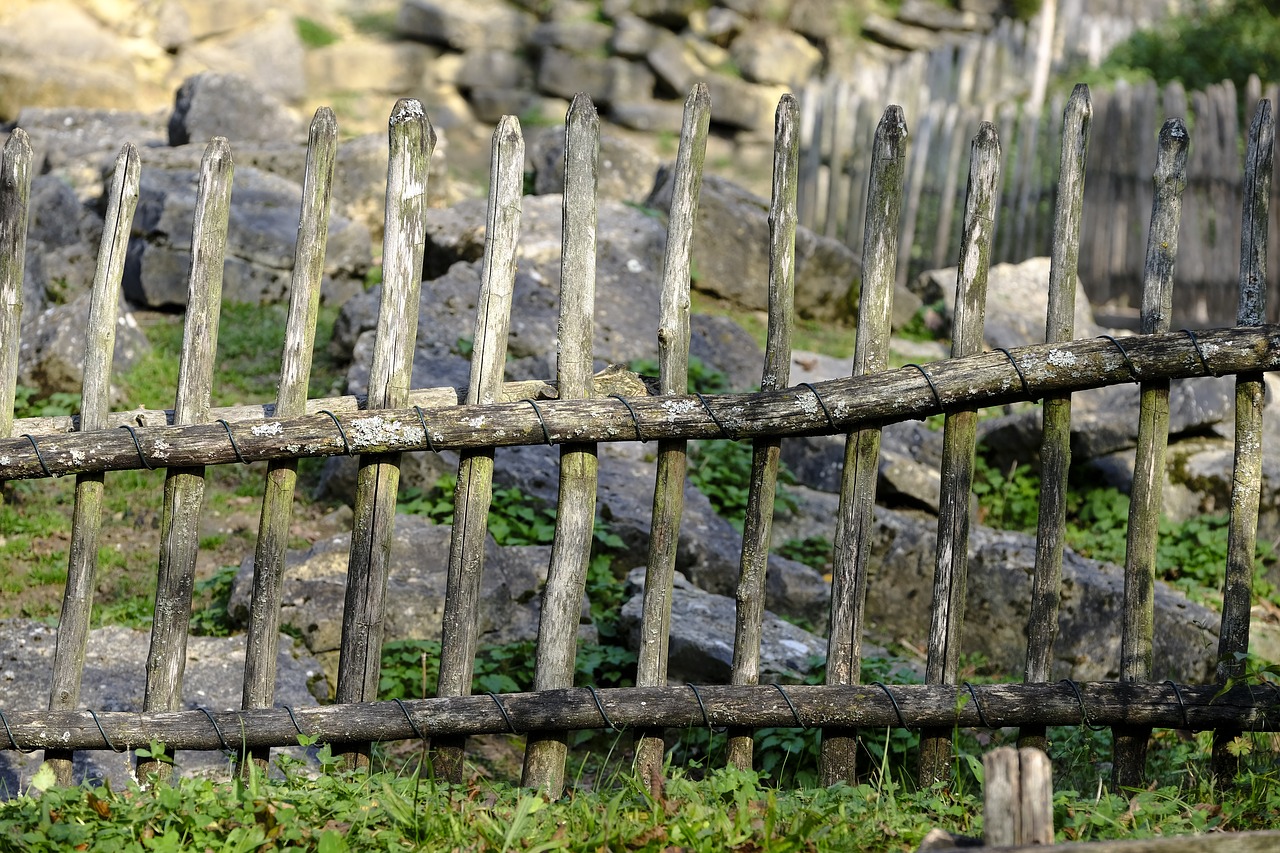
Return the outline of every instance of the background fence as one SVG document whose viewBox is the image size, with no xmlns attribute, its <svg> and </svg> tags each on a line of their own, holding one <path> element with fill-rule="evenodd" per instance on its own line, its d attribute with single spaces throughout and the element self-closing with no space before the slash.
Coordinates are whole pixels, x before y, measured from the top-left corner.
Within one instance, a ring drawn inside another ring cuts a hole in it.
<svg viewBox="0 0 1280 853">
<path fill-rule="evenodd" d="M 1031 27 L 1006 19 L 989 34 L 912 55 L 873 79 L 834 77 L 811 84 L 804 93 L 799 221 L 860 251 L 872 137 L 880 109 L 886 101 L 902 104 L 911 123 L 911 166 L 905 182 L 897 274 L 903 284 L 922 271 L 953 266 L 959 253 L 958 219 L 964 202 L 963 169 L 967 141 L 979 120 L 993 121 L 1002 141 L 999 218 L 992 249 L 992 262 L 1014 262 L 1051 254 L 1058 179 L 1058 143 L 1066 95 L 1045 95 L 1049 71 L 1061 71 L 1085 49 L 1090 37 L 1077 29 L 1098 19 L 1071 13 L 1074 2 L 1060 4 L 1056 29 L 1044 36 L 1038 17 Z M 1242 93 L 1229 80 L 1202 92 L 1187 93 L 1177 82 L 1160 89 L 1150 82 L 1134 85 L 1121 81 L 1113 89 L 1093 94 L 1094 134 L 1080 232 L 1079 274 L 1092 303 L 1136 311 L 1141 303 L 1146 246 L 1145 215 L 1151 209 L 1155 140 L 1166 117 L 1183 117 L 1194 131 L 1187 171 L 1187 213 L 1180 227 L 1176 323 L 1201 326 L 1232 323 L 1247 124 L 1263 97 L 1275 104 L 1280 87 L 1252 78 Z M 1280 285 L 1280 248 L 1272 247 L 1269 286 Z M 1271 305 L 1270 320 L 1280 319 L 1280 305 Z M 1271 210 L 1272 223 L 1280 226 L 1280 210 Z"/>
<path fill-rule="evenodd" d="M 1280 368 L 1280 329 L 1262 324 L 1273 128 L 1269 104 L 1261 104 L 1251 127 L 1246 171 L 1238 326 L 1224 331 L 1170 332 L 1169 318 L 1189 136 L 1182 121 L 1166 122 L 1155 157 L 1155 193 L 1145 259 L 1142 335 L 1074 341 L 1074 280 L 1092 109 L 1087 89 L 1078 86 L 1063 114 L 1046 344 L 1009 350 L 981 351 L 987 268 L 998 240 L 999 176 L 1008 159 L 995 126 L 981 123 L 972 142 L 960 237 L 953 360 L 886 371 L 892 296 L 899 269 L 899 221 L 911 207 L 910 182 L 925 146 L 909 155 L 905 114 L 896 105 L 883 113 L 868 151 L 864 268 L 853 376 L 794 387 L 789 381 L 800 108 L 789 95 L 778 106 L 770 244 L 770 324 L 759 394 L 688 395 L 690 247 L 711 105 L 701 84 L 686 101 L 669 224 L 658 340 L 658 396 L 606 395 L 591 382 L 599 118 L 588 99 L 578 96 L 568 111 L 558 399 L 504 401 L 502 384 L 520 218 L 523 142 L 517 120 L 505 118 L 494 133 L 486 242 L 469 388 L 462 406 L 450 389 L 410 389 L 409 371 L 420 296 L 427 173 L 435 136 L 419 102 L 400 101 L 391 114 L 383 293 L 367 398 L 360 407 L 306 399 L 336 142 L 334 117 L 321 109 L 312 126 L 279 394 L 274 405 L 210 411 L 232 164 L 226 139 L 210 142 L 200 172 L 186 323 L 176 403 L 162 425 L 107 413 L 106 395 L 124 250 L 138 192 L 139 154 L 127 145 L 116 162 L 94 290 L 81 415 L 69 421 L 12 421 L 31 150 L 23 131 L 13 131 L 0 168 L 0 436 L 0 470 L 0 480 L 76 475 L 71 558 L 48 709 L 3 709 L 1 749 L 43 749 L 63 780 L 70 780 L 72 749 L 129 749 L 161 740 L 172 749 L 243 749 L 258 762 L 303 734 L 336 744 L 356 766 L 367 762 L 371 741 L 430 737 L 436 774 L 457 779 L 468 734 L 526 731 L 525 784 L 557 791 L 563 784 L 566 732 L 578 728 L 635 729 L 641 778 L 660 779 L 664 727 L 728 726 L 733 764 L 750 764 L 753 726 L 822 727 L 824 781 L 854 778 L 858 726 L 921 727 L 921 781 L 948 774 L 952 726 L 1021 726 L 1027 744 L 1043 743 L 1043 726 L 1087 723 L 1117 726 L 1116 782 L 1140 784 L 1147 728 L 1216 729 L 1219 766 L 1231 763 L 1225 744 L 1236 731 L 1280 728 L 1280 702 L 1244 681 L 1261 458 L 1262 371 Z M 1217 685 L 1150 684 L 1154 537 L 1161 489 L 1140 472 L 1159 472 L 1167 430 L 1169 379 L 1236 373 L 1238 443 Z M 1126 567 L 1126 610 L 1120 683 L 1050 683 L 1047 670 L 1058 614 L 1071 391 L 1130 381 L 1142 383 L 1143 404 Z M 982 407 L 1040 398 L 1045 404 L 1044 483 L 1025 683 L 977 686 L 957 683 L 977 411 Z M 943 488 L 925 685 L 857 684 L 881 425 L 945 412 Z M 797 434 L 846 434 L 847 452 L 835 540 L 827 683 L 819 686 L 758 685 L 762 604 L 780 441 Z M 536 443 L 561 446 L 560 502 L 541 619 L 534 693 L 470 696 L 495 447 Z M 744 531 L 732 684 L 668 686 L 667 647 L 675 556 L 689 439 L 753 441 L 752 495 Z M 312 709 L 273 707 L 281 581 L 298 457 L 359 456 L 336 704 Z M 167 468 L 157 595 L 144 705 L 140 713 L 79 710 L 78 695 L 94 582 L 105 470 Z M 594 515 L 596 442 L 656 440 L 656 479 L 636 688 L 573 688 L 573 659 Z M 205 467 L 270 459 L 257 547 L 242 709 L 182 710 L 182 683 Z M 460 451 L 437 698 L 376 702 L 391 537 L 402 452 Z M 150 755 L 139 758 L 139 772 L 167 771 Z"/>
</svg>

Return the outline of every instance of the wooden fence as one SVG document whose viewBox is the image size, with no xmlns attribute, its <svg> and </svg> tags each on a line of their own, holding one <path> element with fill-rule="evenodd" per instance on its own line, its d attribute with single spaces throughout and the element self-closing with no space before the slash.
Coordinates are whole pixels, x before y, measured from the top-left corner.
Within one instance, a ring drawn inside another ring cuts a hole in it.
<svg viewBox="0 0 1280 853">
<path fill-rule="evenodd" d="M 991 68 L 1010 68 L 1031 75 L 1027 34 L 1020 31 L 914 56 L 896 68 L 873 94 L 841 80 L 821 81 L 806 89 L 800 193 L 800 222 L 863 253 L 862 226 L 875 119 L 886 98 L 904 103 L 912 125 L 911 166 L 906 179 L 897 273 L 902 284 L 924 270 L 954 266 L 960 247 L 956 220 L 964 202 L 961 178 L 966 140 L 979 120 L 992 120 L 1002 138 L 1000 201 L 991 262 L 1016 262 L 1052 253 L 1058 185 L 1058 143 L 1066 97 L 1058 93 L 1039 106 L 1025 86 L 998 88 L 992 81 Z M 1275 104 L 1280 88 L 1254 79 L 1241 94 L 1229 80 L 1202 92 L 1186 93 L 1180 85 L 1116 83 L 1114 89 L 1094 94 L 1094 135 L 1080 227 L 1079 274 L 1092 304 L 1130 310 L 1135 319 L 1142 299 L 1146 250 L 1145 215 L 1153 203 L 1150 180 L 1158 131 L 1166 116 L 1184 116 L 1195 133 L 1187 167 L 1187 211 L 1179 230 L 1180 255 L 1176 276 L 1181 297 L 1175 309 L 1175 323 L 1198 326 L 1233 323 L 1235 274 L 1244 191 L 1241 174 L 1248 127 L 1240 118 L 1241 102 L 1248 117 L 1264 97 Z M 1268 286 L 1280 287 L 1280 247 L 1271 248 Z M 1280 305 L 1271 305 L 1270 320 L 1280 319 Z M 1280 208 L 1269 211 L 1274 225 L 1280 225 Z"/>
<path fill-rule="evenodd" d="M 233 157 L 225 139 L 210 142 L 200 171 L 188 308 L 175 408 L 160 420 L 107 411 L 107 389 L 123 256 L 138 192 L 139 152 L 127 144 L 116 162 L 94 288 L 81 415 L 72 419 L 12 420 L 31 151 L 25 133 L 14 130 L 0 166 L 0 466 L 0 480 L 76 475 L 71 556 L 48 709 L 3 708 L 0 749 L 43 749 L 63 781 L 70 780 L 70 752 L 166 743 L 170 750 L 215 750 L 234 742 L 259 762 L 304 734 L 332 743 L 359 767 L 375 741 L 429 737 L 437 775 L 458 779 L 468 734 L 528 732 L 524 783 L 555 791 L 563 787 L 567 732 L 578 729 L 632 729 L 642 778 L 660 779 L 664 727 L 726 726 L 731 732 L 730 762 L 750 764 L 753 726 L 821 727 L 823 780 L 853 779 L 858 727 L 909 726 L 923 730 L 920 776 L 925 782 L 948 774 L 952 727 L 1020 726 L 1027 745 L 1043 744 L 1044 726 L 1088 723 L 1116 727 L 1116 782 L 1138 784 L 1148 728 L 1215 729 L 1219 766 L 1228 772 L 1227 740 L 1239 731 L 1280 729 L 1277 695 L 1243 684 L 1261 459 L 1262 372 L 1280 368 L 1280 328 L 1262 324 L 1273 127 L 1269 103 L 1260 104 L 1250 135 L 1236 328 L 1172 333 L 1168 318 L 1189 134 L 1180 120 L 1169 121 L 1161 133 L 1146 265 L 1141 335 L 1074 340 L 1072 303 L 1092 106 L 1082 86 L 1064 109 L 1046 344 L 983 353 L 983 312 L 1004 159 L 996 128 L 984 122 L 973 140 L 960 244 L 953 359 L 886 371 L 899 222 L 911 159 L 902 109 L 886 109 L 869 150 L 862 292 L 853 376 L 794 387 L 789 380 L 799 144 L 799 104 L 789 95 L 778 104 L 770 245 L 770 321 L 760 393 L 688 395 L 690 250 L 711 104 L 702 84 L 686 100 L 666 250 L 658 339 L 659 395 L 603 395 L 591 379 L 599 118 L 584 95 L 574 99 L 568 114 L 558 400 L 507 400 L 502 379 L 520 220 L 523 144 L 518 121 L 506 117 L 494 133 L 485 251 L 470 384 L 462 405 L 450 389 L 410 389 L 433 130 L 418 101 L 401 100 L 391 114 L 382 302 L 367 400 L 306 400 L 337 134 L 333 115 L 322 108 L 312 125 L 280 385 L 275 404 L 209 409 Z M 1161 489 L 1146 473 L 1162 470 L 1170 378 L 1237 375 L 1237 452 L 1217 684 L 1151 683 L 1153 556 Z M 1050 682 L 1048 666 L 1058 612 L 1072 391 L 1134 381 L 1142 384 L 1142 417 L 1126 567 L 1122 682 Z M 976 421 L 980 407 L 1044 399 L 1044 484 L 1025 684 L 957 685 Z M 926 685 L 858 684 L 880 426 L 937 413 L 946 413 L 943 484 Z M 801 433 L 848 436 L 835 549 L 826 685 L 785 687 L 758 684 L 764 580 L 780 442 Z M 534 692 L 471 697 L 477 609 L 496 447 L 538 443 L 561 446 L 560 500 L 538 643 Z M 688 440 L 752 440 L 752 498 L 745 526 L 731 685 L 668 686 L 667 641 Z M 341 454 L 359 456 L 336 704 L 306 709 L 273 706 L 282 573 L 298 458 Z M 105 471 L 145 467 L 167 469 L 155 614 L 144 704 L 138 713 L 80 709 L 78 695 L 91 607 Z M 636 688 L 573 688 L 573 658 L 594 514 L 598 442 L 655 441 L 657 469 Z M 179 710 L 206 466 L 269 460 L 255 563 L 242 710 Z M 460 452 L 437 697 L 410 701 L 376 701 L 390 549 L 401 453 L 449 449 Z M 138 770 L 163 774 L 167 766 L 145 756 Z"/>
</svg>

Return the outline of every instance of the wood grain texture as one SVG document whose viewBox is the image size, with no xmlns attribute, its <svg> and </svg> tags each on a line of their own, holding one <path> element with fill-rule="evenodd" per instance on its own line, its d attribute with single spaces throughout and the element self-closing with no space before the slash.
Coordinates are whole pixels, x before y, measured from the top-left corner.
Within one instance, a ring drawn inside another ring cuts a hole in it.
<svg viewBox="0 0 1280 853">
<path fill-rule="evenodd" d="M 103 428 L 110 401 L 110 384 L 121 283 L 130 231 L 139 196 L 140 162 L 137 148 L 127 143 L 115 161 L 94 280 L 91 291 L 82 384 L 80 428 L 86 432 Z M 50 710 L 75 708 L 78 704 L 96 582 L 98 550 L 102 521 L 103 473 L 99 472 L 78 475 L 76 481 L 66 584 L 58 626 L 49 702 Z M 60 784 L 72 785 L 72 754 L 52 752 L 45 755 Z"/>
<path fill-rule="evenodd" d="M 224 137 L 216 137 L 208 144 L 202 161 L 194 215 L 188 297 L 175 406 L 175 424 L 202 424 L 208 421 L 222 292 L 223 271 L 234 168 L 230 146 Z M 172 711 L 181 706 L 183 680 L 205 480 L 203 466 L 171 467 L 166 472 L 161 526 L 161 541 L 151 642 L 146 667 L 144 711 Z M 170 775 L 172 765 L 154 758 L 138 760 L 139 779 L 154 773 L 163 780 Z"/>
<path fill-rule="evenodd" d="M 12 435 L 22 307 L 22 288 L 25 266 L 25 256 L 33 153 L 28 136 L 21 128 L 14 128 L 0 155 L 0 439 Z"/>
<path fill-rule="evenodd" d="M 854 684 L 860 679 L 861 641 L 881 437 L 879 424 L 847 434 L 834 542 L 826 683 L 830 685 Z M 866 197 L 866 216 L 863 240 L 863 274 L 853 366 L 853 377 L 866 377 L 882 371 L 887 365 L 894 284 L 896 279 L 897 242 L 905 171 L 907 128 L 901 107 L 890 106 L 879 120 L 872 146 L 871 176 Z M 821 748 L 820 779 L 825 785 L 855 780 L 857 743 L 853 733 L 825 732 Z"/>
<path fill-rule="evenodd" d="M 330 204 L 337 147 L 337 122 L 331 110 L 323 107 L 315 113 L 310 129 L 289 306 L 275 411 L 285 418 L 305 414 L 329 225 Z M 242 706 L 246 708 L 269 707 L 274 701 L 283 579 L 297 476 L 297 460 L 282 459 L 269 462 L 254 556 L 253 591 L 250 600 Z M 261 769 L 269 767 L 269 755 L 264 753 L 253 756 Z"/>
<path fill-rule="evenodd" d="M 761 390 L 778 390 L 789 384 L 794 318 L 796 202 L 799 149 L 798 103 L 788 94 L 781 99 L 776 110 L 773 185 L 769 217 L 770 234 L 769 317 Z M 754 441 L 736 599 L 735 635 L 731 674 L 732 684 L 758 684 L 767 567 L 772 536 L 772 524 L 781 446 L 781 438 L 762 438 Z M 752 767 L 753 739 L 750 732 L 729 732 L 726 762 L 744 770 Z"/>
</svg>

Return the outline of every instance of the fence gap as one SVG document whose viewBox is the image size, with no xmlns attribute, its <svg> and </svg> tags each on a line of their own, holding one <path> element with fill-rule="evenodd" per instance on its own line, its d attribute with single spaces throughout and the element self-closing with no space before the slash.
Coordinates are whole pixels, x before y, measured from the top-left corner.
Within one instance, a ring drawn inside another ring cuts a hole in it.
<svg viewBox="0 0 1280 853">
<path fill-rule="evenodd" d="M 769 218 L 770 232 L 769 317 L 761 391 L 779 390 L 789 385 L 794 310 L 796 203 L 798 163 L 798 105 L 792 95 L 784 95 L 776 108 L 772 198 Z M 736 591 L 737 605 L 731 684 L 750 685 L 759 683 L 761 634 L 765 604 L 765 580 L 771 543 L 773 515 L 781 446 L 781 437 L 754 439 L 748 501 L 745 514 L 739 578 Z M 729 729 L 727 763 L 742 769 L 752 768 L 753 741 L 751 730 Z"/>
<path fill-rule="evenodd" d="M 852 685 L 860 681 L 861 641 L 870 553 L 881 434 L 879 427 L 850 432 L 846 438 L 840 501 L 834 539 L 830 620 L 826 676 L 826 685 Z M 856 378 L 884 371 L 888 358 L 899 222 L 906 166 L 907 128 L 902 109 L 895 105 L 886 109 L 874 134 L 865 206 L 866 216 L 862 246 L 863 275 L 852 373 Z M 852 729 L 826 728 L 823 734 L 820 757 L 820 780 L 823 786 L 856 779 L 857 733 Z"/>
<path fill-rule="evenodd" d="M 403 98 L 395 104 L 389 118 L 389 157 L 383 249 L 383 287 L 368 387 L 368 428 L 375 431 L 385 426 L 375 410 L 405 406 L 410 383 L 421 287 L 429 164 L 436 140 L 434 130 L 419 101 Z M 379 679 L 386 590 L 400 469 L 400 453 L 364 453 L 359 459 L 335 701 L 342 703 L 375 701 Z M 342 753 L 344 763 L 351 767 L 368 766 L 369 744 L 350 744 Z"/>
<path fill-rule="evenodd" d="M 491 148 L 490 188 L 481 287 L 478 301 L 467 405 L 496 403 L 501 393 L 519 244 L 525 146 L 518 118 L 504 115 L 494 133 Z M 476 635 L 487 529 L 487 518 L 492 499 L 494 449 L 490 447 L 461 452 L 454 498 L 454 512 L 443 618 L 438 697 L 470 695 L 477 639 Z M 433 764 L 436 774 L 446 781 L 461 782 L 465 739 L 458 736 L 433 740 Z"/>
<path fill-rule="evenodd" d="M 1066 515 L 1066 496 L 1070 462 L 1071 395 L 1047 395 L 1042 402 L 1041 485 L 1024 682 L 1046 682 L 1052 677 L 1052 648 L 1057 634 Z M 1047 344 L 1073 340 L 1080 230 L 1092 110 L 1089 88 L 1080 83 L 1074 89 L 1064 111 L 1060 169 L 1053 230 L 1053 246 L 1049 273 L 1046 331 Z M 1048 749 L 1044 726 L 1027 726 L 1019 732 L 1019 746 Z"/>
<path fill-rule="evenodd" d="M 947 410 L 945 421 L 937 543 L 926 676 L 927 684 L 956 684 L 965 605 L 970 509 L 978 414 L 977 406 Z M 1000 178 L 1000 145 L 994 124 L 982 123 L 972 145 L 962 241 L 956 288 L 952 358 L 961 358 L 982 352 L 988 276 Z M 921 788 L 949 776 L 952 750 L 950 730 L 925 729 L 921 734 L 919 768 Z"/>
<path fill-rule="evenodd" d="M 1156 548 L 1161 511 L 1169 417 L 1169 380 L 1142 381 L 1136 458 L 1128 520 L 1121 644 L 1120 678 L 1123 682 L 1151 680 Z M 1154 196 L 1148 241 L 1141 319 L 1142 334 L 1157 334 L 1169 331 L 1172 306 L 1172 288 L 1181 213 L 1181 194 L 1185 187 L 1189 136 L 1181 118 L 1168 119 L 1161 130 L 1153 182 Z M 1112 785 L 1117 790 L 1142 786 L 1149 728 L 1115 727 Z"/>
<path fill-rule="evenodd" d="M 202 160 L 194 215 L 188 297 L 173 421 L 178 425 L 208 423 L 218 332 L 231 193 L 234 169 L 231 149 L 225 137 L 215 137 L 207 147 Z M 182 690 L 205 481 L 203 465 L 170 468 L 166 471 L 156 596 L 143 706 L 145 712 L 177 711 L 182 705 Z M 145 780 L 153 773 L 161 782 L 171 778 L 173 749 L 165 756 L 140 757 L 137 763 L 137 778 Z M 163 463 L 168 451 L 158 443 L 149 452 L 149 460 Z"/>
<path fill-rule="evenodd" d="M 557 374 L 559 400 L 582 399 L 593 396 L 593 357 L 599 140 L 600 128 L 598 112 L 588 96 L 578 93 L 570 104 L 565 123 L 565 172 Z M 575 444 L 561 444 L 558 506 L 554 539 L 541 612 L 533 688 L 538 691 L 574 686 L 577 637 L 592 548 L 598 473 L 597 445 L 593 443 Z M 529 735 L 521 783 L 557 797 L 564 785 L 568 732 L 556 731 Z"/>
<path fill-rule="evenodd" d="M 130 143 L 125 145 L 115 161 L 91 297 L 86 340 L 79 422 L 79 432 L 90 432 L 106 428 L 106 419 L 110 404 L 110 382 L 122 277 L 131 227 L 139 196 L 140 164 L 137 148 Z M 59 619 L 49 703 L 49 710 L 70 710 L 78 705 L 95 589 L 99 538 L 102 524 L 103 472 L 77 474 L 66 585 Z M 44 755 L 61 785 L 72 785 L 72 752 L 51 750 Z"/>
<path fill-rule="evenodd" d="M 278 419 L 302 416 L 306 410 L 328 230 L 337 139 L 337 119 L 328 107 L 317 109 L 311 124 L 303 182 L 300 216 L 281 369 L 274 414 Z M 270 707 L 274 699 L 279 639 L 282 586 L 297 477 L 297 459 L 288 458 L 269 461 L 254 557 L 253 590 L 249 609 L 242 705 L 245 709 Z M 253 753 L 253 762 L 265 770 L 269 763 L 269 749 Z"/>
<path fill-rule="evenodd" d="M 663 271 L 658 340 L 660 394 L 686 394 L 688 383 L 691 248 L 700 194 L 711 107 L 710 93 L 704 83 L 697 83 L 686 99 L 674 177 Z M 659 440 L 651 526 L 642 603 L 640 642 L 637 654 L 637 687 L 666 685 L 671 602 L 687 465 L 686 438 Z M 661 730 L 645 729 L 637 735 L 635 766 L 640 779 L 652 791 L 661 791 L 665 747 Z"/>
<path fill-rule="evenodd" d="M 1250 373 L 1236 376 L 1235 415 L 1235 453 L 1216 679 L 1224 685 L 1245 678 L 1262 473 L 1262 421 L 1265 391 L 1262 374 Z M 1259 326 L 1266 320 L 1265 292 L 1268 243 L 1268 217 L 1273 166 L 1274 126 L 1270 101 L 1260 100 L 1252 120 L 1245 163 L 1237 326 Z M 1241 733 L 1238 729 L 1215 729 L 1211 765 L 1218 785 L 1230 785 L 1237 774 L 1240 759 L 1229 750 L 1230 742 Z"/>
<path fill-rule="evenodd" d="M 21 128 L 15 128 L 4 146 L 0 168 L 0 438 L 10 437 L 13 427 L 22 304 L 22 294 L 31 179 L 32 151 L 29 138 Z"/>
</svg>

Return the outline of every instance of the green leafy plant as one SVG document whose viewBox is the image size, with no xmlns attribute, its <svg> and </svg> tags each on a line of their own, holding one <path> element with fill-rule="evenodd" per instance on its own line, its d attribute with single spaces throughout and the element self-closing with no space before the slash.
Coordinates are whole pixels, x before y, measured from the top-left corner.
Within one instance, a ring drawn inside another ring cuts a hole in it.
<svg viewBox="0 0 1280 853">
<path fill-rule="evenodd" d="M 14 418 L 52 417 L 72 415 L 79 412 L 81 399 L 79 394 L 64 392 L 54 392 L 42 397 L 38 389 L 18 384 L 15 388 Z"/>
<path fill-rule="evenodd" d="M 205 602 L 203 606 L 193 610 L 191 616 L 190 629 L 193 634 L 205 636 L 230 636 L 238 627 L 231 618 L 229 612 L 229 602 L 238 567 L 234 565 L 227 565 L 220 568 L 208 577 L 195 583 L 194 590 L 196 600 Z"/>
<path fill-rule="evenodd" d="M 314 49 L 329 46 L 339 41 L 339 36 L 327 26 L 307 17 L 297 16 L 294 20 L 297 33 L 303 45 L 307 48 Z"/>
<path fill-rule="evenodd" d="M 699 442 L 691 448 L 689 453 L 688 478 L 710 501 L 716 512 L 742 531 L 749 500 L 753 451 L 751 443 L 725 440 Z M 774 512 L 790 512 L 798 508 L 797 500 L 784 488 L 780 487 L 775 492 Z M 777 481 L 781 484 L 794 484 L 796 480 L 789 470 L 780 465 Z"/>
</svg>

